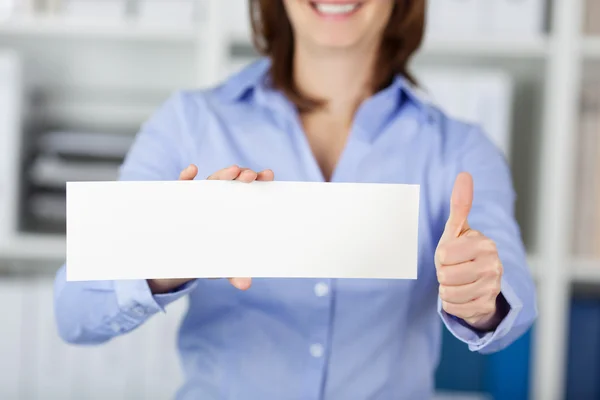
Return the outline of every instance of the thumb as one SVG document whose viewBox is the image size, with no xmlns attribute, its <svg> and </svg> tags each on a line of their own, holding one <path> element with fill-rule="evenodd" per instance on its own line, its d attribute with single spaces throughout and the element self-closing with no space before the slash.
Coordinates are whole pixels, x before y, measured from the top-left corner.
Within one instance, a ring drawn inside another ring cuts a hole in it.
<svg viewBox="0 0 600 400">
<path fill-rule="evenodd" d="M 446 240 L 459 237 L 466 231 L 470 229 L 467 221 L 473 202 L 473 192 L 474 192 L 472 176 L 466 172 L 462 172 L 457 176 L 452 193 L 449 218 L 446 224 L 444 232 L 442 236 L 442 240 Z"/>
</svg>

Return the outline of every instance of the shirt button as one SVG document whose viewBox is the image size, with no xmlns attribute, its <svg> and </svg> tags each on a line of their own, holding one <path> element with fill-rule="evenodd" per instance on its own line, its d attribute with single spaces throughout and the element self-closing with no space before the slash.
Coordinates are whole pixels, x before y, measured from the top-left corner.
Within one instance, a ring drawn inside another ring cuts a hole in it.
<svg viewBox="0 0 600 400">
<path fill-rule="evenodd" d="M 320 282 L 316 284 L 314 288 L 315 295 L 318 297 L 323 297 L 328 295 L 329 291 L 329 287 L 326 283 Z"/>
<path fill-rule="evenodd" d="M 118 333 L 122 330 L 121 329 L 120 325 L 116 322 L 112 322 L 110 325 L 110 328 L 114 331 L 112 332 Z"/>
<path fill-rule="evenodd" d="M 323 346 L 321 344 L 315 343 L 317 344 L 312 344 L 310 347 L 310 353 L 313 357 L 318 358 L 322 357 L 323 356 L 324 350 Z"/>
</svg>

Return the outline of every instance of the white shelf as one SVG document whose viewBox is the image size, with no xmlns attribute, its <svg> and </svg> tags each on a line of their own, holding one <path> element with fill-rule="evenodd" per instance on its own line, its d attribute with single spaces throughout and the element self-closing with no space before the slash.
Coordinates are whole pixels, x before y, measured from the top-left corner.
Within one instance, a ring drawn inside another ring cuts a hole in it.
<svg viewBox="0 0 600 400">
<path fill-rule="evenodd" d="M 569 269 L 571 274 L 571 281 L 575 283 L 579 283 L 596 284 L 600 283 L 600 259 L 574 259 L 570 265 L 566 265 L 564 267 Z"/>
<path fill-rule="evenodd" d="M 97 38 L 143 40 L 158 41 L 192 42 L 198 35 L 197 29 L 191 26 L 187 27 L 170 26 L 166 27 L 148 26 L 132 21 L 125 20 L 115 21 L 101 21 L 90 19 L 78 19 L 62 17 L 41 17 L 17 17 L 6 20 L 0 20 L 0 35 L 41 37 L 48 36 L 63 36 L 77 38 Z"/>
<path fill-rule="evenodd" d="M 513 39 L 484 37 L 480 38 L 447 39 L 433 36 L 426 39 L 423 44 L 422 51 L 422 56 L 467 56 L 481 58 L 485 58 L 489 57 L 498 58 L 535 59 L 542 59 L 546 58 L 550 50 L 550 39 L 543 37 L 526 39 L 520 38 Z"/>
<path fill-rule="evenodd" d="M 66 238 L 62 235 L 38 234 L 21 234 L 11 239 L 4 248 L 0 249 L 3 258 L 20 261 L 23 260 L 27 261 L 46 260 L 64 260 L 66 253 Z"/>
<path fill-rule="evenodd" d="M 600 36 L 598 37 L 588 37 L 583 40 L 583 54 L 586 59 L 596 60 L 600 60 Z"/>
</svg>

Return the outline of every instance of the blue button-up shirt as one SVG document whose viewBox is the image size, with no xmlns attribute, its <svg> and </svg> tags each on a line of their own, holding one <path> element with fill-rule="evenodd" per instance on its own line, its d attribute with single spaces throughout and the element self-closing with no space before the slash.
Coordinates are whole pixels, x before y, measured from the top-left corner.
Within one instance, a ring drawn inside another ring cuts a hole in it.
<svg viewBox="0 0 600 400">
<path fill-rule="evenodd" d="M 420 96 L 401 76 L 388 87 L 365 101 L 357 111 L 347 144 L 332 177 L 332 181 L 421 184 L 418 280 L 255 279 L 249 291 L 238 291 L 225 280 L 196 280 L 169 294 L 153 295 L 144 280 L 66 283 L 64 265 L 56 276 L 56 317 L 61 338 L 72 343 L 102 343 L 131 331 L 184 296 L 189 296 L 190 307 L 180 329 L 178 345 L 186 380 L 177 397 L 181 399 L 333 400 L 366 399 L 428 399 L 433 391 L 435 369 L 438 361 L 442 323 L 472 350 L 486 353 L 501 350 L 529 329 L 536 315 L 535 293 L 513 208 L 515 198 L 509 169 L 502 154 L 478 127 L 452 119 Z M 204 179 L 219 169 L 235 164 L 255 170 L 272 169 L 279 181 L 323 181 L 323 177 L 306 139 L 296 111 L 286 98 L 267 84 L 269 62 L 261 59 L 214 89 L 176 92 L 142 127 L 122 167 L 121 180 L 175 180 L 191 162 L 199 167 L 198 179 Z M 469 171 L 474 179 L 474 201 L 469 224 L 495 241 L 504 267 L 502 290 L 511 310 L 494 332 L 480 333 L 441 309 L 434 260 L 435 250 L 449 213 L 449 203 L 454 180 L 460 171 Z M 232 231 L 231 251 L 235 251 L 236 236 Z M 205 243 L 198 242 L 196 251 L 201 252 Z M 170 351 L 166 343 L 164 348 L 147 351 Z"/>
</svg>

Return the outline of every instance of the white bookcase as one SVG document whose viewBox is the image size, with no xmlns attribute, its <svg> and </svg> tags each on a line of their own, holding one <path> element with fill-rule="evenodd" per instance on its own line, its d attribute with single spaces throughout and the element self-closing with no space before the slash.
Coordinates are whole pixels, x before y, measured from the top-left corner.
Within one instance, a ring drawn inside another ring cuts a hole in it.
<svg viewBox="0 0 600 400">
<path fill-rule="evenodd" d="M 512 157 L 516 185 L 519 192 L 518 216 L 523 223 L 532 268 L 538 285 L 539 309 L 532 366 L 532 398 L 539 400 L 561 399 L 565 388 L 567 326 L 571 287 L 575 282 L 600 283 L 600 260 L 577 260 L 571 254 L 574 166 L 577 135 L 580 91 L 584 78 L 583 73 L 600 61 L 600 38 L 588 38 L 583 36 L 583 0 L 549 0 L 550 18 L 549 34 L 529 39 L 507 34 L 504 38 L 469 37 L 459 40 L 428 37 L 414 64 L 415 68 L 439 64 L 500 67 L 516 78 L 517 102 L 514 107 Z M 202 0 L 205 4 L 202 21 L 195 26 L 154 27 L 127 20 L 91 23 L 57 17 L 37 18 L 17 18 L 0 21 L 0 48 L 11 49 L 22 56 L 28 91 L 41 87 L 48 89 L 51 100 L 34 113 L 77 124 L 82 121 L 97 126 L 117 126 L 134 130 L 173 90 L 212 85 L 249 60 L 231 54 L 232 44 L 249 45 L 246 26 L 226 13 L 234 7 L 245 7 L 245 1 Z M 55 266 L 65 257 L 65 239 L 60 236 L 14 232 L 1 236 L 0 259 L 41 261 L 48 260 Z M 21 180 L 19 161 L 14 159 L 10 170 L 2 175 Z M 86 99 L 99 94 L 118 99 L 110 106 Z M 18 131 L 12 139 L 2 138 L 2 143 L 19 143 L 22 139 Z M 0 161 L 13 152 L 0 148 Z M 18 199 L 1 203 L 15 207 Z M 17 211 L 2 209 L 0 215 Z"/>
</svg>

